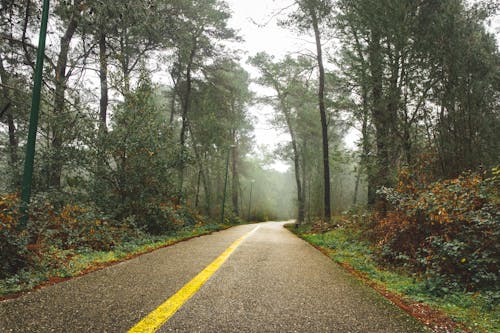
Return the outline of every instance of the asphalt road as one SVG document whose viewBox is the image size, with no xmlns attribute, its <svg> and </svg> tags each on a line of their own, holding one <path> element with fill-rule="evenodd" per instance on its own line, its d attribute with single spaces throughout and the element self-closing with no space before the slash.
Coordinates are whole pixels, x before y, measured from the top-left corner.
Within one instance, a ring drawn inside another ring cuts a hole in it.
<svg viewBox="0 0 500 333">
<path fill-rule="evenodd" d="M 355 332 L 390 332 L 399 333 L 428 332 L 422 325 L 368 287 L 363 285 L 318 251 L 283 228 L 283 222 L 261 223 L 259 229 L 245 240 L 214 275 L 208 281 L 158 332 Z M 0 332 L 125 332 L 175 293 L 223 252 L 232 242 L 253 229 L 256 225 L 245 225 L 197 238 L 168 247 L 93 273 L 27 294 L 17 299 L 0 302 Z"/>
</svg>

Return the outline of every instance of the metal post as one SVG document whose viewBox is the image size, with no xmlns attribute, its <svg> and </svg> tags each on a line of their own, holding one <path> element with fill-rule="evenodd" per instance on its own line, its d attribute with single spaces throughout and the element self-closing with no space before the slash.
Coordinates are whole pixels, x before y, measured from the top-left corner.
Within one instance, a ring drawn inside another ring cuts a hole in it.
<svg viewBox="0 0 500 333">
<path fill-rule="evenodd" d="M 40 105 L 40 98 L 42 82 L 43 65 L 45 49 L 46 34 L 49 10 L 49 0 L 44 0 L 42 14 L 41 23 L 37 53 L 36 66 L 35 71 L 30 120 L 28 138 L 26 148 L 26 153 L 22 185 L 21 204 L 21 218 L 17 227 L 21 230 L 26 227 L 28 220 L 28 208 L 30 200 L 34 163 L 35 147 Z"/>
<path fill-rule="evenodd" d="M 252 197 L 253 184 L 255 183 L 255 180 L 251 180 L 251 184 L 249 200 L 248 214 L 247 217 L 248 215 L 248 220 L 250 220 L 251 207 Z"/>
</svg>

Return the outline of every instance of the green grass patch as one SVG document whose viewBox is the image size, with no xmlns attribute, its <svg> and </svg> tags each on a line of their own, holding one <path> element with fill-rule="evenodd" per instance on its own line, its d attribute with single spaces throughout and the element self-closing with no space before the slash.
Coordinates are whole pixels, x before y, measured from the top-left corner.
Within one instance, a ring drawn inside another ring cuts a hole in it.
<svg viewBox="0 0 500 333">
<path fill-rule="evenodd" d="M 361 239 L 361 232 L 355 228 L 341 227 L 325 233 L 312 233 L 308 226 L 298 228 L 289 227 L 290 230 L 312 244 L 328 250 L 329 255 L 335 262 L 348 264 L 356 270 L 364 274 L 369 280 L 382 285 L 388 290 L 412 301 L 425 303 L 437 309 L 442 311 L 455 321 L 463 324 L 473 332 L 500 332 L 500 294 L 496 291 L 485 291 L 473 293 L 445 290 L 436 287 L 433 281 L 407 273 L 401 269 L 383 267 L 377 262 L 373 245 Z"/>
<path fill-rule="evenodd" d="M 0 296 L 6 297 L 10 295 L 30 290 L 55 278 L 67 278 L 77 276 L 83 273 L 106 265 L 113 262 L 119 261 L 163 247 L 189 238 L 203 235 L 228 228 L 228 225 L 211 224 L 198 227 L 184 229 L 170 235 L 160 236 L 152 236 L 145 234 L 141 237 L 130 241 L 115 245 L 112 250 L 108 251 L 76 250 L 62 250 L 52 247 L 45 258 L 40 258 L 40 262 L 35 266 L 21 271 L 17 274 L 4 279 L 0 279 Z"/>
</svg>

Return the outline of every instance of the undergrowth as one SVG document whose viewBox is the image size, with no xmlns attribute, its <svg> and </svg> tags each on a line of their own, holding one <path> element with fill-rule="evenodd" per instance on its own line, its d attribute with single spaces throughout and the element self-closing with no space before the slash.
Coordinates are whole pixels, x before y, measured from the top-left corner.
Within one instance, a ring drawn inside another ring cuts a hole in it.
<svg viewBox="0 0 500 333">
<path fill-rule="evenodd" d="M 0 297 L 28 290 L 46 282 L 79 275 L 115 261 L 119 261 L 184 239 L 222 229 L 227 226 L 208 222 L 202 217 L 182 206 L 167 204 L 162 204 L 152 213 L 145 215 L 146 220 L 154 222 L 155 232 L 151 232 L 151 228 L 141 228 L 139 218 L 133 216 L 119 221 L 106 216 L 95 207 L 78 204 L 68 204 L 58 205 L 44 199 L 34 201 L 31 207 L 29 222 L 22 231 L 18 226 L 20 215 L 18 195 L 0 195 Z"/>
<path fill-rule="evenodd" d="M 72 249 L 68 250 L 62 250 L 55 247 L 51 247 L 46 256 L 35 266 L 26 267 L 15 274 L 0 280 L 0 296 L 6 296 L 29 290 L 48 281 L 56 279 L 73 277 L 106 265 L 115 262 L 130 258 L 136 255 L 142 254 L 177 242 L 186 239 L 202 235 L 227 228 L 229 226 L 216 224 L 206 225 L 183 229 L 173 234 L 164 236 L 155 236 L 144 234 L 138 238 L 118 244 L 110 250 Z"/>
</svg>

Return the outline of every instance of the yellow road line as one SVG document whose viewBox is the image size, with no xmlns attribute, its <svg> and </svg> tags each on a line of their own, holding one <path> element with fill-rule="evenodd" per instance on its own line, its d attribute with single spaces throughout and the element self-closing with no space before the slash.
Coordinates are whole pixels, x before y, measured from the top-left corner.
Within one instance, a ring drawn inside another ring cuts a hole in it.
<svg viewBox="0 0 500 333">
<path fill-rule="evenodd" d="M 155 332 L 173 316 L 183 304 L 189 300 L 206 282 L 221 266 L 244 240 L 257 230 L 259 225 L 252 230 L 233 242 L 224 252 L 177 292 L 163 303 L 129 330 L 128 333 L 138 333 Z"/>
</svg>

